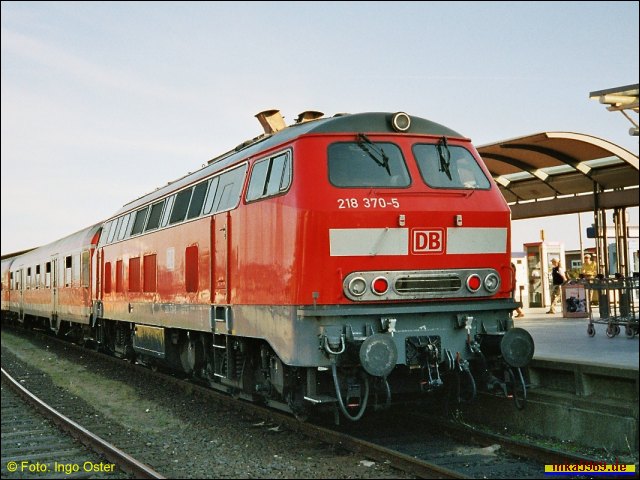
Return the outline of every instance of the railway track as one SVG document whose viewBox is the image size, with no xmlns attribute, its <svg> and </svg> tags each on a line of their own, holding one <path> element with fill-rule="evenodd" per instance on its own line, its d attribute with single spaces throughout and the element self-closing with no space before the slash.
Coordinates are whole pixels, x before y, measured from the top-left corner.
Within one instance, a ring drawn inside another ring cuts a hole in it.
<svg viewBox="0 0 640 480">
<path fill-rule="evenodd" d="M 131 375 L 138 374 L 145 376 L 150 383 L 170 386 L 219 404 L 241 416 L 250 416 L 279 429 L 293 431 L 326 443 L 336 448 L 358 453 L 373 462 L 390 465 L 408 475 L 424 478 L 534 478 L 543 475 L 545 463 L 577 463 L 590 460 L 583 457 L 527 444 L 453 424 L 447 421 L 429 416 L 390 411 L 375 414 L 367 421 L 337 427 L 309 422 L 300 422 L 292 417 L 258 405 L 242 402 L 208 388 L 106 356 L 100 355 L 102 361 L 112 362 L 120 369 L 131 370 Z M 85 357 L 88 351 L 74 346 Z M 67 347 L 71 348 L 67 342 L 61 342 Z"/>
<path fill-rule="evenodd" d="M 87 478 L 128 478 L 127 474 L 136 478 L 161 479 L 165 477 L 99 437 L 59 412 L 31 393 L 3 369 L 1 370 L 2 378 L 2 478 L 9 478 L 55 478 L 72 475 Z"/>
</svg>

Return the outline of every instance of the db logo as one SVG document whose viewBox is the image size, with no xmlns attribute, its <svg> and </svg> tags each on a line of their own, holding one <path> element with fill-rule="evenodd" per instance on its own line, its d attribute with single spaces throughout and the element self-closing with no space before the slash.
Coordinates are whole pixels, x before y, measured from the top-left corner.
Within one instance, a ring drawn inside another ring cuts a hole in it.
<svg viewBox="0 0 640 480">
<path fill-rule="evenodd" d="M 412 253 L 417 254 L 444 253 L 444 229 L 426 230 L 416 230 L 412 230 Z"/>
</svg>

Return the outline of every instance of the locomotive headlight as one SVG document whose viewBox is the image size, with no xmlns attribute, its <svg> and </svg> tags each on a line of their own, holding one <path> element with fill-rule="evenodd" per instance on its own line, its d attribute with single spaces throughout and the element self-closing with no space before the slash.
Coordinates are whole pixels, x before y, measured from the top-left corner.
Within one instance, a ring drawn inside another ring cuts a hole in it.
<svg viewBox="0 0 640 480">
<path fill-rule="evenodd" d="M 376 277 L 372 282 L 371 287 L 373 292 L 378 295 L 384 295 L 388 291 L 389 287 L 389 283 L 387 279 L 383 277 Z"/>
<path fill-rule="evenodd" d="M 484 286 L 486 290 L 492 293 L 496 291 L 498 288 L 500 284 L 500 279 L 498 275 L 494 273 L 490 273 L 485 277 L 484 282 Z"/>
<path fill-rule="evenodd" d="M 355 277 L 348 283 L 348 289 L 350 293 L 354 296 L 358 297 L 363 295 L 366 291 L 367 285 L 365 279 L 362 277 Z"/>
<path fill-rule="evenodd" d="M 480 288 L 482 285 L 482 281 L 479 275 L 475 274 L 472 274 L 467 277 L 466 284 L 468 290 L 472 292 L 477 292 Z"/>
<path fill-rule="evenodd" d="M 406 132 L 410 128 L 411 124 L 411 120 L 409 115 L 403 112 L 396 112 L 392 117 L 392 126 L 395 131 L 400 132 Z"/>
</svg>

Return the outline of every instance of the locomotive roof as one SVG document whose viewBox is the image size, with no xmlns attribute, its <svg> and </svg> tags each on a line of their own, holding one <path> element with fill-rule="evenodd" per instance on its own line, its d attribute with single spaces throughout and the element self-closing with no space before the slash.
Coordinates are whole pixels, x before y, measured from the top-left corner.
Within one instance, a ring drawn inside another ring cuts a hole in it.
<svg viewBox="0 0 640 480">
<path fill-rule="evenodd" d="M 134 210 L 147 203 L 160 198 L 187 185 L 213 174 L 239 162 L 281 144 L 287 143 L 295 138 L 308 134 L 345 133 L 362 133 L 373 134 L 377 133 L 407 135 L 430 135 L 463 138 L 461 134 L 442 125 L 419 117 L 411 117 L 411 126 L 407 131 L 399 134 L 391 127 L 391 119 L 394 113 L 382 112 L 370 112 L 354 114 L 343 114 L 292 125 L 269 136 L 258 137 L 240 145 L 233 150 L 211 160 L 206 166 L 195 172 L 190 173 L 135 200 L 126 204 L 110 218 L 116 217 L 130 210 Z"/>
</svg>

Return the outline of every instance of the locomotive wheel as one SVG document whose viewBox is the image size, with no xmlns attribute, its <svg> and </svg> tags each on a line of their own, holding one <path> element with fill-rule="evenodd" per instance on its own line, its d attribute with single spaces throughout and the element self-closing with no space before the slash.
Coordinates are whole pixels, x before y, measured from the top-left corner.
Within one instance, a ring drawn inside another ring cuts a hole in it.
<svg viewBox="0 0 640 480">
<path fill-rule="evenodd" d="M 518 410 L 522 410 L 526 405 L 527 398 L 526 389 L 526 385 L 520 368 L 513 369 L 510 366 L 507 371 L 509 392 L 513 397 L 515 405 Z"/>
<path fill-rule="evenodd" d="M 594 337 L 596 333 L 595 328 L 593 325 L 589 325 L 587 331 L 588 336 L 590 337 Z"/>
</svg>

